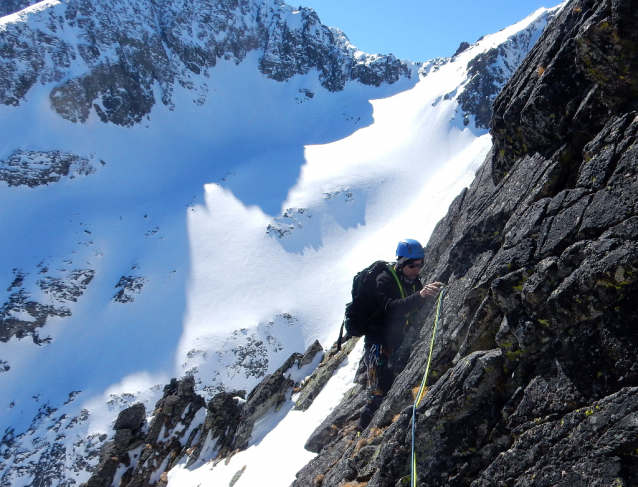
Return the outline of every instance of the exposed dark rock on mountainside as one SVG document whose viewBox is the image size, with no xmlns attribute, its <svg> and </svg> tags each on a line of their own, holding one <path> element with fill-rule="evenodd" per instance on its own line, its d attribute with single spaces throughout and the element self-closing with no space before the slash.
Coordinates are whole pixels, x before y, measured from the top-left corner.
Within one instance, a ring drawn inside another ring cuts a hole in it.
<svg viewBox="0 0 638 487">
<path fill-rule="evenodd" d="M 638 32 L 635 28 L 638 15 L 632 2 L 571 2 L 551 31 L 545 34 L 543 43 L 537 44 L 496 102 L 493 132 L 499 150 L 494 153 L 494 174 L 496 184 L 517 159 L 531 152 L 537 152 L 548 158 L 560 149 L 563 160 L 571 160 L 575 170 L 580 162 L 582 147 L 596 136 L 613 115 L 619 115 L 636 109 L 638 54 Z"/>
<path fill-rule="evenodd" d="M 142 428 L 145 418 L 143 403 L 136 404 L 122 411 L 114 424 L 115 433 L 111 441 L 102 446 L 100 461 L 90 479 L 83 486 L 88 487 L 108 487 L 114 482 L 123 487 L 138 487 L 154 485 L 153 477 L 160 477 L 159 483 L 166 486 L 166 473 L 185 457 L 187 467 L 212 460 L 220 461 L 246 446 L 252 434 L 255 422 L 270 412 L 280 409 L 290 397 L 296 382 L 290 378 L 292 368 L 299 369 L 313 362 L 316 356 L 323 348 L 315 341 L 304 354 L 293 353 L 280 368 L 268 376 L 246 396 L 246 391 L 231 391 L 218 393 L 206 404 L 204 398 L 195 392 L 195 381 L 193 377 L 187 377 L 179 381 L 174 379 L 164 389 L 164 396 L 156 405 L 152 420 L 147 429 Z M 120 463 L 127 469 L 117 475 Z M 328 368 L 333 372 L 332 360 L 327 360 Z"/>
<path fill-rule="evenodd" d="M 5 160 L 0 160 L 0 181 L 4 181 L 10 186 L 18 186 L 25 185 L 31 187 L 40 186 L 59 181 L 62 177 L 67 176 L 74 178 L 78 175 L 84 176 L 93 174 L 97 169 L 92 157 L 83 157 L 70 153 L 57 150 L 51 151 L 38 151 L 16 150 Z M 105 161 L 99 161 L 99 164 L 104 165 Z"/>
<path fill-rule="evenodd" d="M 36 344 L 49 343 L 51 338 L 40 338 L 38 329 L 44 326 L 49 316 L 70 316 L 71 312 L 67 307 L 36 302 L 28 291 L 21 287 L 25 276 L 24 274 L 17 272 L 16 277 L 8 291 L 18 290 L 12 293 L 6 302 L 0 306 L 0 341 L 6 342 L 13 337 L 24 338 L 30 335 Z M 56 277 L 46 276 L 36 282 L 38 286 L 49 298 L 49 302 L 62 304 L 76 301 L 81 296 L 95 276 L 95 271 L 90 269 L 77 269 L 66 273 L 65 277 Z"/>
<path fill-rule="evenodd" d="M 492 105 L 497 95 L 519 66 L 523 59 L 535 42 L 540 31 L 539 26 L 551 21 L 557 12 L 553 10 L 547 12 L 526 28 L 500 45 L 476 56 L 468 65 L 469 80 L 464 90 L 457 98 L 463 112 L 475 115 L 475 125 L 479 128 L 488 128 L 492 117 Z M 454 56 L 455 56 L 469 48 L 462 43 Z"/>
<path fill-rule="evenodd" d="M 304 381 L 304 386 L 295 402 L 293 409 L 304 411 L 309 408 L 328 382 L 334 373 L 347 357 L 354 347 L 357 340 L 350 340 L 344 345 L 342 351 L 337 351 L 335 347 L 328 352 L 328 359 L 321 363 L 319 367 Z M 317 341 L 315 346 L 320 345 Z"/>
<path fill-rule="evenodd" d="M 638 123 L 635 100 L 638 47 L 638 2 L 631 0 L 580 1 L 567 3 L 494 103 L 494 148 L 471 187 L 459 195 L 429 240 L 422 278 L 448 282 L 440 332 L 436 341 L 429 389 L 417 411 L 416 449 L 420 486 L 638 485 L 638 336 L 635 325 L 638 315 L 638 217 L 638 154 L 636 150 Z M 324 448 L 299 474 L 294 486 L 336 486 L 347 480 L 365 482 L 368 487 L 401 485 L 409 476 L 412 390 L 419 384 L 427 359 L 434 314 L 431 309 L 420 330 L 413 330 L 395 359 L 395 370 L 400 372 L 390 393 L 368 429 L 358 438 L 349 430 L 361 401 L 352 399 L 363 386 L 359 386 L 342 402 L 340 416 L 347 418 L 315 448 Z"/>
<path fill-rule="evenodd" d="M 176 84 L 193 91 L 194 103 L 204 104 L 210 89 L 206 80 L 219 59 L 231 60 L 239 65 L 251 51 L 260 51 L 259 70 L 270 78 L 281 81 L 315 70 L 319 72 L 321 84 L 330 91 L 342 91 L 347 81 L 356 80 L 367 85 L 392 84 L 402 77 L 412 77 L 410 64 L 393 56 L 365 55 L 357 52 L 341 31 L 324 26 L 315 12 L 308 8 L 296 9 L 272 0 L 257 2 L 250 0 L 191 0 L 180 2 L 149 0 L 109 0 L 105 2 L 86 0 L 72 0 L 49 8 L 31 16 L 27 23 L 10 23 L 0 33 L 0 104 L 13 105 L 23 104 L 27 92 L 37 84 L 51 84 L 50 99 L 53 110 L 71 122 L 85 122 L 93 110 L 102 121 L 127 126 L 140 123 L 158 101 L 173 108 L 172 94 Z M 68 32 L 73 32 L 81 42 L 77 45 L 68 41 Z"/>
<path fill-rule="evenodd" d="M 112 297 L 115 302 L 126 303 L 134 301 L 134 296 L 140 293 L 144 285 L 148 280 L 148 278 L 131 276 L 122 276 L 115 287 L 120 290 Z"/>
<path fill-rule="evenodd" d="M 11 14 L 23 9 L 33 4 L 38 2 L 40 0 L 0 0 L 0 16 L 3 16 Z"/>
</svg>

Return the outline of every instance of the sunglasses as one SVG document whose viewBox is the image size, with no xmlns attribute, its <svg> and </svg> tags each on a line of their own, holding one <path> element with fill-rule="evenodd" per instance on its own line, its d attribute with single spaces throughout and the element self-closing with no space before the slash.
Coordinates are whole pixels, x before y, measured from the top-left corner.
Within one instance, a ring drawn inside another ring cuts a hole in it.
<svg viewBox="0 0 638 487">
<path fill-rule="evenodd" d="M 409 264 L 405 267 L 407 267 L 411 269 L 419 268 L 419 269 L 423 267 L 424 266 L 424 262 L 420 264 L 411 263 L 413 264 Z"/>
</svg>

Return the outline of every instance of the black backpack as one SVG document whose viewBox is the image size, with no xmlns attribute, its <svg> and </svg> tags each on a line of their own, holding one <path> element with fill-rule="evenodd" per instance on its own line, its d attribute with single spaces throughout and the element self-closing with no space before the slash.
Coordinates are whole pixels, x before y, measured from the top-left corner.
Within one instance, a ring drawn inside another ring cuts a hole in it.
<svg viewBox="0 0 638 487">
<path fill-rule="evenodd" d="M 352 301 L 346 305 L 344 320 L 342 323 L 339 336 L 337 343 L 337 350 L 341 350 L 341 345 L 343 337 L 343 332 L 345 327 L 347 335 L 358 337 L 362 336 L 378 327 L 372 325 L 372 320 L 383 311 L 376 298 L 376 280 L 378 275 L 383 272 L 389 270 L 389 266 L 387 262 L 383 261 L 376 261 L 373 264 L 359 272 L 353 279 L 352 292 Z"/>
</svg>

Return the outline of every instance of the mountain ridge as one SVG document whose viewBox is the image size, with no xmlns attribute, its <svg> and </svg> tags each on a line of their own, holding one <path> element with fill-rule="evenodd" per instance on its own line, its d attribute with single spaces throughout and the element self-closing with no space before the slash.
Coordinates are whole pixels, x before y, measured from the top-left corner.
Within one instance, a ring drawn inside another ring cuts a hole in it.
<svg viewBox="0 0 638 487">
<path fill-rule="evenodd" d="M 95 111 L 100 120 L 126 126 L 138 125 L 158 101 L 173 109 L 172 88 L 177 83 L 200 94 L 196 103 L 204 103 L 209 88 L 206 83 L 197 85 L 190 80 L 190 74 L 205 74 L 222 58 L 240 64 L 252 50 L 263 50 L 258 69 L 269 78 L 283 82 L 298 74 L 306 74 L 312 69 L 319 70 L 321 85 L 330 91 L 341 91 L 347 81 L 357 80 L 366 85 L 392 84 L 402 77 L 412 77 L 412 70 L 407 63 L 392 56 L 367 55 L 359 52 L 356 58 L 345 36 L 341 33 L 338 43 L 332 31 L 321 24 L 316 13 L 308 7 L 298 10 L 276 1 L 257 3 L 249 0 L 212 2 L 192 0 L 175 3 L 121 0 L 95 4 L 89 0 L 77 0 L 39 8 L 38 18 L 28 14 L 25 23 L 7 23 L 0 33 L 5 55 L 0 54 L 0 103 L 18 106 L 35 83 L 55 83 L 50 93 L 51 106 L 60 116 L 73 122 L 86 122 L 91 111 Z M 154 84 L 161 91 L 156 97 Z"/>
</svg>

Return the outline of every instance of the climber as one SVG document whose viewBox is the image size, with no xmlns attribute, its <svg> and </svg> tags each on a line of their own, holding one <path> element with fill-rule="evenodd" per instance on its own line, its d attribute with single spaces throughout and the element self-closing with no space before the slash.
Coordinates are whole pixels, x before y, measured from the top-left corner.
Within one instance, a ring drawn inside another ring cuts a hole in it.
<svg viewBox="0 0 638 487">
<path fill-rule="evenodd" d="M 378 275 L 376 281 L 377 301 L 383 312 L 378 315 L 376 326 L 365 334 L 364 355 L 363 360 L 367 368 L 367 382 L 368 402 L 362 411 L 356 429 L 361 432 L 367 427 L 393 383 L 394 373 L 387 365 L 393 351 L 401 345 L 408 324 L 412 324 L 428 297 L 437 295 L 443 283 L 435 282 L 423 286 L 418 278 L 419 271 L 424 266 L 424 249 L 418 241 L 411 239 L 399 241 L 396 253 L 397 261 Z"/>
</svg>

